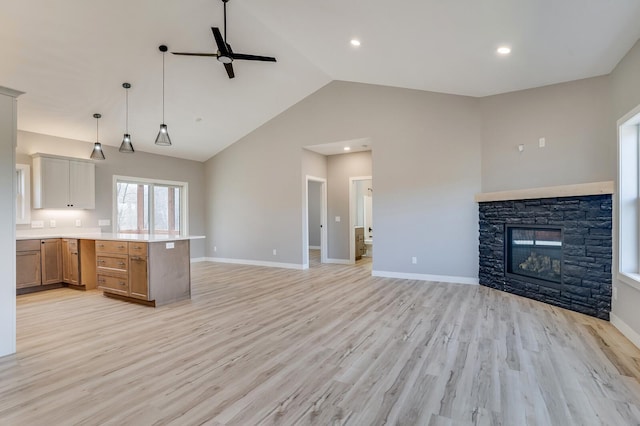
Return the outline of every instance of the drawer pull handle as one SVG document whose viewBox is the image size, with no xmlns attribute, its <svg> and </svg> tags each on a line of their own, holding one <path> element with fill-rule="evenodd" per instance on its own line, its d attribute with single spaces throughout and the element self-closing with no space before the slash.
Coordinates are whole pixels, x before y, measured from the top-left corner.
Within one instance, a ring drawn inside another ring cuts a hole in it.
<svg viewBox="0 0 640 426">
<path fill-rule="evenodd" d="M 122 245 L 120 245 L 116 248 L 123 249 L 126 247 Z"/>
<path fill-rule="evenodd" d="M 119 284 L 123 286 L 127 284 L 124 282 L 119 282 Z"/>
<path fill-rule="evenodd" d="M 101 279 L 97 281 L 102 284 L 107 282 L 105 281 L 107 280 Z"/>
<path fill-rule="evenodd" d="M 123 266 L 127 265 L 126 264 L 125 262 L 119 262 L 118 265 Z"/>
<path fill-rule="evenodd" d="M 102 264 L 106 262 L 103 260 L 99 260 L 101 259 L 97 260 L 97 264 L 98 263 Z"/>
<path fill-rule="evenodd" d="M 99 244 L 98 247 L 103 248 L 104 248 L 104 244 Z"/>
</svg>

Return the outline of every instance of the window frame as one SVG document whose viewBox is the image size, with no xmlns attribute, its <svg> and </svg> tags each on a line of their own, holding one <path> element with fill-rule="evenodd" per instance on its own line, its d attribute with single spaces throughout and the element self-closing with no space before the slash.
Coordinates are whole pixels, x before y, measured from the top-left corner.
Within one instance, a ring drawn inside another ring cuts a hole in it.
<svg viewBox="0 0 640 426">
<path fill-rule="evenodd" d="M 16 224 L 30 224 L 31 204 L 30 172 L 31 167 L 26 164 L 16 164 L 16 180 L 14 188 L 16 192 L 15 197 L 16 203 L 15 207 L 16 217 Z M 17 197 L 21 192 L 22 198 Z"/>
<path fill-rule="evenodd" d="M 180 237 L 189 235 L 189 197 L 188 182 L 164 180 L 117 175 L 113 175 L 112 194 L 112 232 L 119 233 L 118 228 L 118 218 L 117 187 L 118 183 L 125 183 L 149 185 L 149 193 L 148 200 L 149 206 L 148 213 L 149 217 L 147 219 L 148 221 L 149 233 L 140 235 L 155 235 L 154 194 L 153 186 L 172 186 L 181 188 L 180 207 L 180 212 L 181 224 L 179 233 Z"/>
<path fill-rule="evenodd" d="M 616 211 L 617 224 L 616 228 L 617 246 L 617 255 L 615 259 L 616 277 L 621 282 L 640 290 L 640 104 L 617 122 L 618 144 L 618 155 L 617 162 L 618 170 L 616 194 Z"/>
</svg>

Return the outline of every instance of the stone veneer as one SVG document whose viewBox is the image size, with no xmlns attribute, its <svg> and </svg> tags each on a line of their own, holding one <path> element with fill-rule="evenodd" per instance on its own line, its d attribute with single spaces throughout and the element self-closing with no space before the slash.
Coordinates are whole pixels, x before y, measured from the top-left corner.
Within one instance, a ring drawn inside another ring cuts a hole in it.
<svg viewBox="0 0 640 426">
<path fill-rule="evenodd" d="M 482 285 L 533 299 L 603 319 L 608 320 L 611 308 L 612 272 L 612 195 L 583 196 L 504 201 L 479 202 L 479 281 Z M 563 229 L 563 246 L 562 283 L 535 283 L 505 275 L 505 224 L 534 225 L 553 225 Z"/>
</svg>

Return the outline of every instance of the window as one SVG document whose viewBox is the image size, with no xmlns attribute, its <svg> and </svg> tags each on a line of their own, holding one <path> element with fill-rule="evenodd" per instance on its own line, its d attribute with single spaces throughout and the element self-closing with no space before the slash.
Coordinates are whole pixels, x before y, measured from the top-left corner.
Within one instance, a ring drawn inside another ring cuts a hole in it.
<svg viewBox="0 0 640 426">
<path fill-rule="evenodd" d="M 618 140 L 619 144 L 618 155 L 618 236 L 618 275 L 620 279 L 633 286 L 640 289 L 640 165 L 640 105 L 618 122 Z"/>
<path fill-rule="evenodd" d="M 30 224 L 30 165 L 16 164 L 16 224 Z"/>
<path fill-rule="evenodd" d="M 115 232 L 120 233 L 149 234 L 184 235 L 188 234 L 187 219 L 188 215 L 187 211 L 188 183 L 182 182 L 162 181 L 118 176 L 114 176 L 114 216 Z"/>
</svg>

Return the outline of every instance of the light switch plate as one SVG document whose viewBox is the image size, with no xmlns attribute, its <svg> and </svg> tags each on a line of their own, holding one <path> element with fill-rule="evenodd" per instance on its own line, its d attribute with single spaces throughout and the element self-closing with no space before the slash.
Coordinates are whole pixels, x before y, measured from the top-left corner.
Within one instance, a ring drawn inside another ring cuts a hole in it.
<svg viewBox="0 0 640 426">
<path fill-rule="evenodd" d="M 75 222 L 75 226 L 77 227 L 81 227 L 82 225 L 82 220 L 80 219 L 76 219 Z"/>
<path fill-rule="evenodd" d="M 166 245 L 166 249 L 174 249 L 175 245 L 175 243 L 173 242 L 167 242 Z"/>
<path fill-rule="evenodd" d="M 340 216 L 336 216 L 335 218 L 335 222 L 341 222 L 341 218 Z"/>
<path fill-rule="evenodd" d="M 44 221 L 32 221 L 31 224 L 31 228 L 35 228 L 39 229 L 40 228 L 44 228 Z"/>
<path fill-rule="evenodd" d="M 56 220 L 52 219 L 48 222 L 50 222 L 50 228 L 55 228 L 56 226 Z"/>
</svg>

